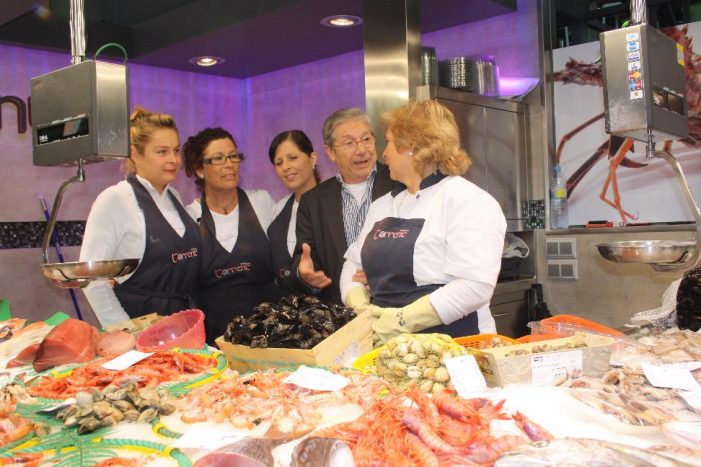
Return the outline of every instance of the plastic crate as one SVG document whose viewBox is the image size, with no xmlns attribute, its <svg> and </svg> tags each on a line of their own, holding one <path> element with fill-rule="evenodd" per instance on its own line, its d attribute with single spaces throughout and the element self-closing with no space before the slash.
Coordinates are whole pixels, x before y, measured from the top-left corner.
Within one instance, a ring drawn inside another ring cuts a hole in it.
<svg viewBox="0 0 701 467">
<path fill-rule="evenodd" d="M 528 343 L 541 341 L 555 339 L 562 337 L 554 334 L 532 334 L 530 335 L 523 336 L 515 340 L 518 343 Z"/>
<path fill-rule="evenodd" d="M 528 324 L 531 329 L 531 334 L 548 334 L 562 337 L 566 337 L 571 335 L 578 331 L 588 332 L 592 332 L 599 335 L 603 335 L 615 337 L 620 337 L 625 335 L 621 332 L 587 319 L 572 315 L 557 315 L 537 322 L 533 322 Z"/>
<path fill-rule="evenodd" d="M 386 346 L 382 346 L 377 348 L 358 357 L 353 364 L 353 368 L 366 373 L 372 373 L 374 372 L 370 369 L 375 366 L 380 351 Z"/>
<path fill-rule="evenodd" d="M 465 347 L 473 349 L 480 349 L 491 348 L 490 344 L 493 339 L 500 339 L 505 344 L 512 344 L 516 342 L 514 339 L 496 334 L 480 334 L 476 335 L 454 338 L 455 342 Z"/>
</svg>

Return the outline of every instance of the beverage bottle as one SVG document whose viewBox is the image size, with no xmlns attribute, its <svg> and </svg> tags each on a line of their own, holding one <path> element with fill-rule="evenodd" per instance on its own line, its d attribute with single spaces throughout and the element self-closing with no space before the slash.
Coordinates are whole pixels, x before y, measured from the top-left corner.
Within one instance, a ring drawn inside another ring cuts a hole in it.
<svg viewBox="0 0 701 467">
<path fill-rule="evenodd" d="M 552 178 L 550 192 L 550 224 L 552 229 L 566 229 L 569 225 L 568 210 L 567 187 L 567 180 L 562 174 L 561 168 L 559 164 L 554 166 L 554 177 Z"/>
</svg>

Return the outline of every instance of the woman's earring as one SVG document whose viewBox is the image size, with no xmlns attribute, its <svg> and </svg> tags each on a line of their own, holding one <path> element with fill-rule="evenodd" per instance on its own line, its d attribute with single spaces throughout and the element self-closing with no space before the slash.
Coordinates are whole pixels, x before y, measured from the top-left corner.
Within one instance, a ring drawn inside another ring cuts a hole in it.
<svg viewBox="0 0 701 467">
<path fill-rule="evenodd" d="M 408 155 L 411 156 L 413 156 L 413 151 L 409 151 Z"/>
<path fill-rule="evenodd" d="M 204 175 L 202 174 L 198 174 L 198 177 L 201 179 L 205 178 L 204 177 Z"/>
</svg>

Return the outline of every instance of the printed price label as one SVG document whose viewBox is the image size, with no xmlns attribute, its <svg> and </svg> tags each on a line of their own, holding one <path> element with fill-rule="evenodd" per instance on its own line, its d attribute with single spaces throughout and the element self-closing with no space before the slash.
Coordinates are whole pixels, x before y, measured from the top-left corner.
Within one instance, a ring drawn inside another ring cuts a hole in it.
<svg viewBox="0 0 701 467">
<path fill-rule="evenodd" d="M 320 391 L 338 391 L 350 383 L 348 379 L 344 377 L 319 368 L 313 368 L 301 366 L 293 373 L 288 376 L 283 382 L 296 385 L 303 388 Z"/>
<path fill-rule="evenodd" d="M 582 370 L 582 350 L 573 350 L 571 351 L 559 352 L 551 354 L 537 354 L 531 356 L 532 376 L 532 384 L 535 386 L 556 385 L 560 385 L 568 379 L 573 379 L 581 376 Z"/>
<path fill-rule="evenodd" d="M 642 366 L 644 373 L 648 380 L 653 386 L 667 388 L 680 389 L 690 391 L 701 390 L 701 387 L 687 368 L 664 365 L 657 366 L 643 363 Z"/>
<path fill-rule="evenodd" d="M 334 364 L 343 366 L 344 367 L 352 367 L 353 362 L 361 355 L 360 343 L 356 341 L 351 344 L 338 355 L 334 360 Z"/>
<path fill-rule="evenodd" d="M 109 361 L 102 365 L 101 367 L 109 370 L 120 371 L 125 369 L 154 354 L 151 352 L 140 352 L 135 350 L 131 350 Z"/>
<path fill-rule="evenodd" d="M 691 371 L 701 368 L 701 362 L 697 361 L 691 362 L 683 362 L 666 364 L 661 366 L 665 368 L 673 368 L 682 369 L 686 370 Z"/>
<path fill-rule="evenodd" d="M 466 398 L 474 397 L 475 392 L 481 392 L 487 390 L 487 385 L 483 375 L 473 355 L 463 355 L 447 359 L 444 361 L 454 387 L 457 392 L 461 397 Z"/>
<path fill-rule="evenodd" d="M 213 450 L 218 448 L 238 441 L 249 434 L 246 432 L 235 432 L 217 429 L 210 429 L 199 427 L 194 427 L 184 432 L 182 436 L 171 443 L 171 447 L 175 448 L 204 449 Z"/>
<path fill-rule="evenodd" d="M 701 390 L 698 389 L 693 391 L 678 391 L 678 394 L 686 401 L 688 405 L 696 410 L 701 410 Z"/>
</svg>

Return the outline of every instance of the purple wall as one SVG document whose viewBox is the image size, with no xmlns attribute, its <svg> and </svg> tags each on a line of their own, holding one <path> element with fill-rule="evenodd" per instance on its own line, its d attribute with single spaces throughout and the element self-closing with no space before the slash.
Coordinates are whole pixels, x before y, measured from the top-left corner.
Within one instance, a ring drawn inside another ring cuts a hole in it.
<svg viewBox="0 0 701 467">
<path fill-rule="evenodd" d="M 207 125 L 220 125 L 230 128 L 241 127 L 245 110 L 244 82 L 236 79 L 207 76 L 191 73 L 129 64 L 130 106 L 140 105 L 148 109 L 172 114 L 178 124 L 182 140 Z M 50 205 L 60 184 L 75 173 L 74 168 L 48 167 L 36 167 L 32 165 L 31 130 L 24 134 L 18 134 L 16 128 L 17 115 L 14 106 L 2 105 L 2 128 L 0 132 L 0 163 L 3 167 L 2 194 L 0 198 L 0 222 L 15 221 L 44 220 L 36 198 L 43 195 Z M 64 54 L 0 45 L 0 96 L 15 95 L 26 101 L 30 93 L 30 78 L 70 65 L 70 56 Z M 93 200 L 99 192 L 123 178 L 119 161 L 87 165 L 85 183 L 71 186 L 65 195 L 59 218 L 75 220 L 86 218 Z M 195 196 L 194 186 L 182 173 L 176 184 L 188 202 Z M 242 132 L 241 140 L 244 145 L 247 137 Z"/>
</svg>

